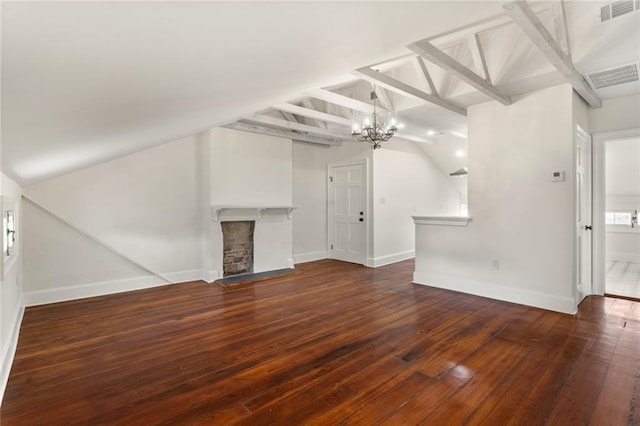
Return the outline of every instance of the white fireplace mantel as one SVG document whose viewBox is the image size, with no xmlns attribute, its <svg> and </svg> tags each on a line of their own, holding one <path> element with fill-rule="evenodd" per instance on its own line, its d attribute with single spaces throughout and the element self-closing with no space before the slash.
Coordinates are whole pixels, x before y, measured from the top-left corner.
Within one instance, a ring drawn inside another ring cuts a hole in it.
<svg viewBox="0 0 640 426">
<path fill-rule="evenodd" d="M 244 217 L 248 215 L 255 216 L 255 220 L 261 220 L 264 212 L 269 210 L 282 211 L 286 215 L 288 219 L 292 219 L 292 212 L 299 206 L 279 206 L 275 205 L 263 206 L 233 205 L 212 205 L 211 208 L 213 220 L 217 222 L 220 221 L 220 217 L 223 212 L 238 214 Z M 238 218 L 234 220 L 243 220 L 245 219 Z M 235 219 L 231 218 L 229 219 L 233 220 Z"/>
</svg>

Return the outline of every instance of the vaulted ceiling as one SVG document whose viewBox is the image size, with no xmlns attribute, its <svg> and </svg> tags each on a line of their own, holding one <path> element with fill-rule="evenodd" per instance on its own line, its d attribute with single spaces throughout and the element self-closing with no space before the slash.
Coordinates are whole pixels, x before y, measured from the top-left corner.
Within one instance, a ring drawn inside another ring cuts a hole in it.
<svg viewBox="0 0 640 426">
<path fill-rule="evenodd" d="M 459 2 L 442 1 L 419 3 L 350 2 L 340 3 L 282 3 L 90 2 L 2 3 L 2 170 L 22 184 L 32 183 L 217 126 L 235 123 L 258 112 L 268 120 L 277 113 L 271 107 L 286 103 L 327 113 L 327 105 L 306 93 L 322 88 L 362 100 L 369 87 L 353 71 L 371 65 L 389 77 L 430 92 L 416 65 L 415 56 L 406 46 L 425 39 L 473 69 L 473 53 L 465 41 L 475 33 L 482 43 L 492 83 L 509 96 L 565 81 L 558 72 L 507 17 L 500 2 L 481 1 Z M 566 10 L 573 60 L 577 69 L 584 73 L 640 61 L 640 12 L 599 23 L 599 2 L 568 2 Z M 419 129 L 458 134 L 465 131 L 464 117 L 435 105 L 388 92 L 388 101 L 404 116 L 415 134 Z M 490 99 L 464 82 L 453 79 L 434 64 L 426 64 L 441 97 L 463 107 Z M 533 6 L 546 26 L 550 23 L 549 3 L 537 2 Z M 629 84 L 621 93 L 619 89 L 598 92 L 603 97 L 639 92 L 640 88 Z M 302 125 L 314 125 L 313 119 L 292 117 Z M 329 111 L 347 120 L 350 113 Z M 334 132 L 330 125 L 322 125 L 325 130 Z"/>
</svg>

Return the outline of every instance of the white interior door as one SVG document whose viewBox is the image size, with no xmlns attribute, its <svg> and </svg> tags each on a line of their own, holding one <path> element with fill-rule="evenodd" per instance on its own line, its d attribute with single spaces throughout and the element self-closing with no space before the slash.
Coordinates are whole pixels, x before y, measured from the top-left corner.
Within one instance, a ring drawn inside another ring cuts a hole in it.
<svg viewBox="0 0 640 426">
<path fill-rule="evenodd" d="M 578 301 L 581 301 L 585 296 L 593 294 L 592 283 L 592 199 L 591 160 L 591 140 L 589 135 L 578 129 L 576 141 L 576 212 L 577 240 L 576 244 L 577 250 L 577 268 L 576 272 Z"/>
<path fill-rule="evenodd" d="M 330 166 L 329 171 L 329 253 L 331 258 L 365 265 L 366 259 L 366 226 L 367 222 L 366 211 L 366 170 L 364 162 L 355 164 Z"/>
</svg>

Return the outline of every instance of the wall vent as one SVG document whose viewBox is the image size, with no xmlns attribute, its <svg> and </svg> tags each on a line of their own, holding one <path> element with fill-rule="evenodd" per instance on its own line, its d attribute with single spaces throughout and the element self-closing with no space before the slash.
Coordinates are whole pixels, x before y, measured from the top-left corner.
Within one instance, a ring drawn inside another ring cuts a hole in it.
<svg viewBox="0 0 640 426">
<path fill-rule="evenodd" d="M 583 76 L 594 89 L 600 89 L 608 87 L 637 81 L 639 80 L 638 63 L 631 64 L 609 69 L 590 73 Z"/>
<path fill-rule="evenodd" d="M 612 19 L 631 12 L 640 10 L 640 0 L 620 0 L 611 3 L 605 6 L 601 7 L 600 17 L 602 22 Z"/>
</svg>

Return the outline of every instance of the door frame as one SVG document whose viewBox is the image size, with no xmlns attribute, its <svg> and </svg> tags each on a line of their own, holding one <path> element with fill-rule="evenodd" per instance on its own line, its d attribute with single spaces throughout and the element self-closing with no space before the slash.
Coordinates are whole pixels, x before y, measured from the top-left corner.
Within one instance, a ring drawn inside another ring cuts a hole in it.
<svg viewBox="0 0 640 426">
<path fill-rule="evenodd" d="M 593 230 L 593 294 L 600 295 L 604 295 L 605 291 L 606 277 L 606 237 L 605 220 L 606 198 L 606 154 L 605 143 L 613 141 L 620 141 L 640 138 L 640 128 L 629 129 L 597 133 L 592 135 L 593 164 L 593 210 L 592 214 Z"/>
<path fill-rule="evenodd" d="M 579 255 L 581 251 L 577 244 L 578 236 L 578 231 L 576 225 L 578 217 L 578 202 L 580 199 L 577 187 L 577 169 L 578 143 L 579 139 L 583 139 L 588 143 L 589 167 L 587 179 L 590 181 L 590 192 L 589 196 L 590 200 L 587 209 L 591 210 L 591 221 L 592 228 L 594 223 L 594 156 L 593 137 L 579 125 L 576 125 L 574 136 L 574 158 L 573 162 L 574 196 L 574 217 L 573 221 L 574 235 L 574 293 L 576 304 L 579 304 L 585 297 L 594 293 L 594 234 L 591 230 L 591 257 L 590 261 L 591 277 L 587 287 L 582 286 L 579 293 L 577 288 L 578 280 L 578 266 L 580 263 Z"/>
<path fill-rule="evenodd" d="M 371 187 L 371 178 L 368 158 L 364 158 L 359 160 L 346 161 L 342 162 L 333 162 L 327 163 L 326 179 L 327 187 L 327 202 L 326 241 L 327 257 L 332 258 L 332 253 L 331 246 L 333 223 L 332 208 L 333 207 L 331 189 L 330 183 L 331 171 L 334 167 L 340 167 L 358 165 L 362 165 L 364 169 L 364 189 L 365 195 L 363 208 L 365 220 L 365 257 L 363 265 L 371 267 L 372 265 L 370 245 L 371 241 L 371 236 L 373 228 L 373 215 L 371 214 L 373 210 L 370 205 L 371 199 L 370 189 Z"/>
</svg>

